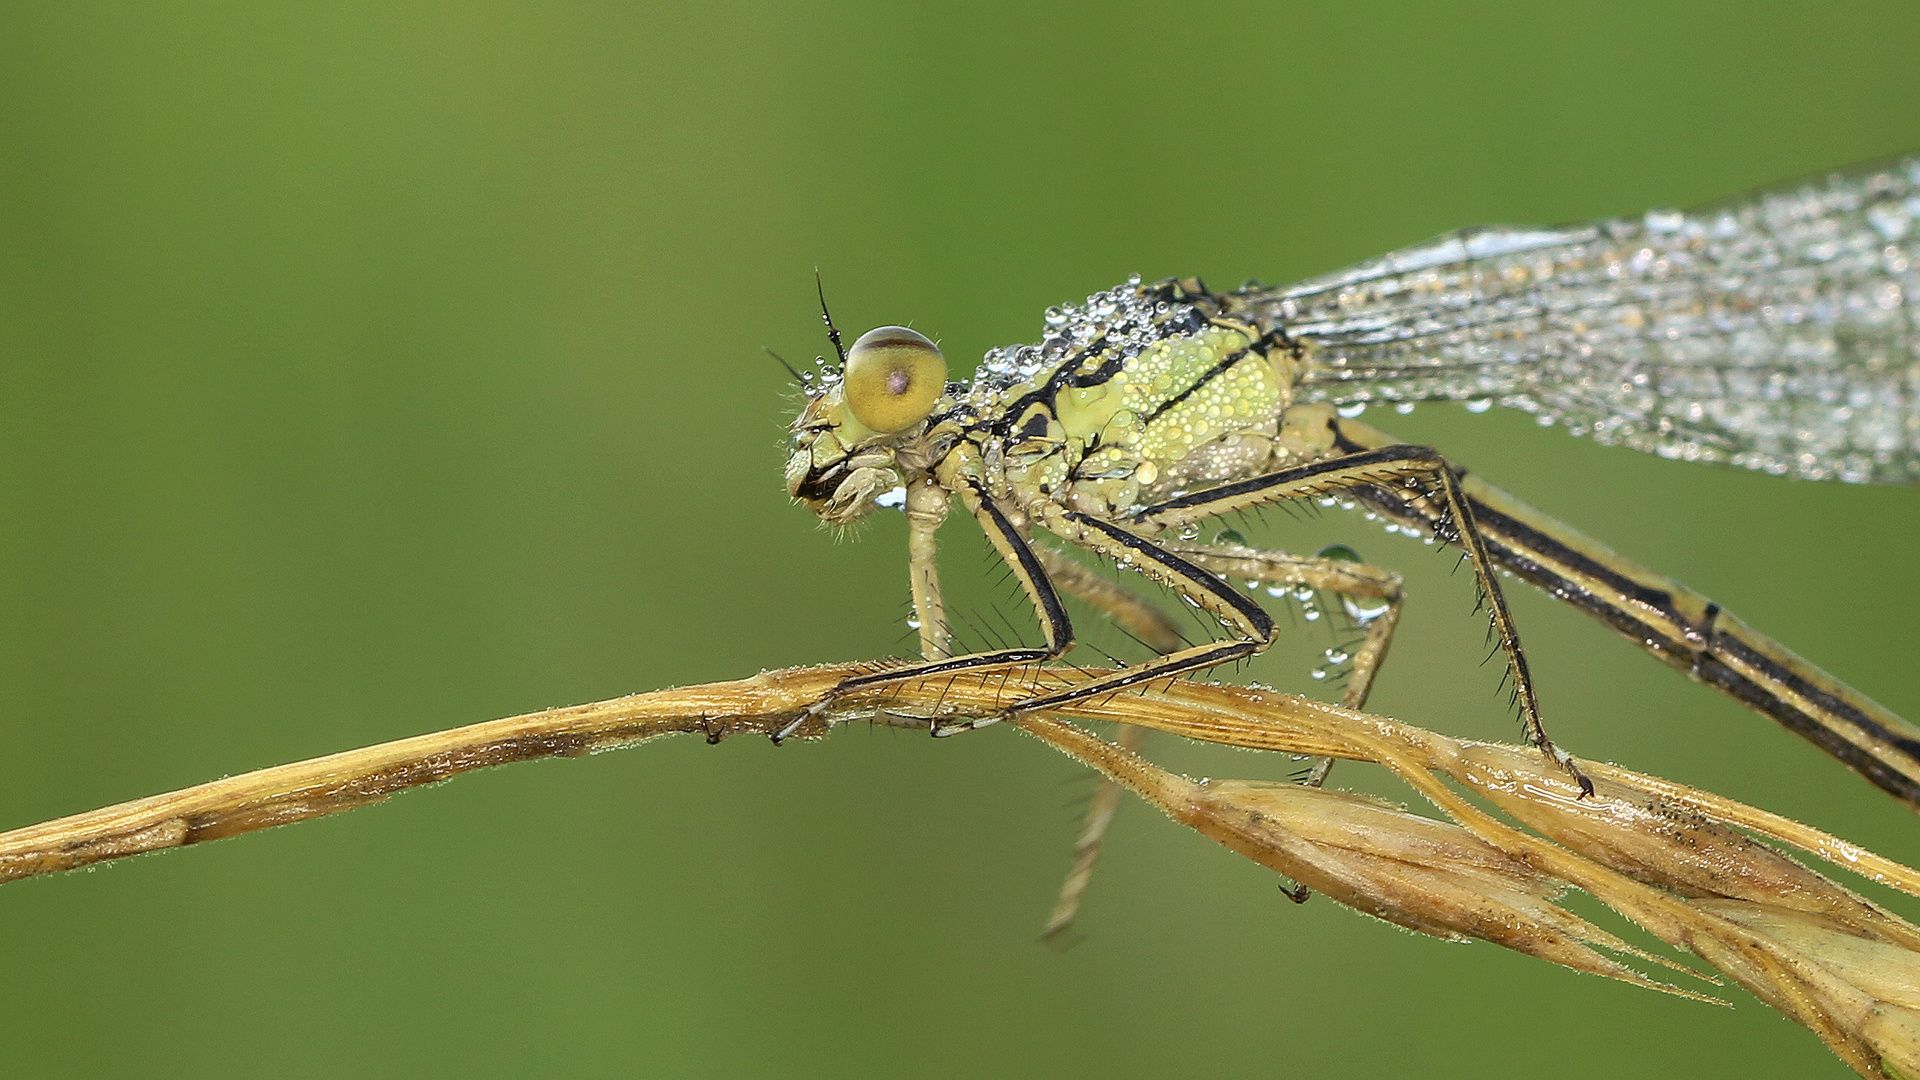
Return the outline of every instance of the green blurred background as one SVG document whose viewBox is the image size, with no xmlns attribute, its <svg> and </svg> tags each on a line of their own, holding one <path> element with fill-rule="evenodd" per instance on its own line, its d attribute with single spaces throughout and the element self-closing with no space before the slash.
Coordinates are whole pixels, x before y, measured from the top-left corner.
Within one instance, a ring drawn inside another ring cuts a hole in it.
<svg viewBox="0 0 1920 1080">
<path fill-rule="evenodd" d="M 1570 220 L 1686 203 L 1920 144 L 1920 7 L 1885 3 L 759 5 L 711 3 L 0 4 L 0 823 L 13 826 L 296 758 L 532 709 L 904 648 L 902 530 L 896 514 L 839 543 L 779 490 L 788 389 L 760 346 L 809 357 L 822 348 L 810 273 L 821 266 L 843 327 L 908 321 L 940 337 L 963 371 L 985 347 L 1036 338 L 1042 308 L 1141 274 L 1288 281 L 1469 223 Z M 1069 951 L 1035 944 L 1090 787 L 1071 763 L 1005 729 L 949 740 L 856 728 L 819 745 L 657 743 L 633 752 L 489 772 L 352 815 L 0 891 L 0 1039 L 9 1076 L 564 1076 L 1840 1075 L 1817 1041 L 1739 993 L 1726 1011 L 1572 974 L 1497 949 L 1421 940 L 1320 901 L 1295 909 L 1263 871 L 1130 805 Z M 1920 492 L 1787 482 L 1599 448 L 1518 416 L 1433 407 L 1380 421 L 1694 586 L 1902 713 L 1920 715 L 1914 615 Z M 1913 862 L 1920 821 L 1793 738 L 1650 661 L 1594 624 L 1530 592 L 1515 599 L 1555 733 L 1567 746 L 1794 813 Z M 1293 526 L 1296 551 L 1342 537 L 1410 575 L 1413 601 L 1375 706 L 1453 734 L 1511 738 L 1464 579 L 1418 546 L 1339 517 Z M 1019 609 L 958 522 L 947 572 L 961 607 Z M 1291 763 L 1161 744 L 1158 757 L 1190 772 L 1284 777 Z"/>
</svg>

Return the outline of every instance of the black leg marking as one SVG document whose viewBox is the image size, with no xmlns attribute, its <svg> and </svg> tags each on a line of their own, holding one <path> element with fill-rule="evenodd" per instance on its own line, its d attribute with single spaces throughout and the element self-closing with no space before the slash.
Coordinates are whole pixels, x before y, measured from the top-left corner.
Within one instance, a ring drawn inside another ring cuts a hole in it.
<svg viewBox="0 0 1920 1080">
<path fill-rule="evenodd" d="M 1452 465 L 1434 449 L 1407 445 L 1393 445 L 1356 451 L 1334 458 L 1204 490 L 1148 507 L 1137 519 L 1164 528 L 1272 502 L 1283 502 L 1350 488 L 1371 489 L 1380 500 L 1413 503 L 1439 498 L 1442 512 L 1420 515 L 1431 524 L 1437 539 L 1458 544 L 1472 562 L 1482 601 L 1488 610 L 1494 635 L 1507 655 L 1509 672 L 1529 741 L 1547 753 L 1578 780 L 1585 795 L 1592 792 L 1591 782 L 1546 735 L 1530 670 L 1490 556 Z M 1426 483 L 1433 483 L 1439 491 L 1428 491 Z"/>
</svg>

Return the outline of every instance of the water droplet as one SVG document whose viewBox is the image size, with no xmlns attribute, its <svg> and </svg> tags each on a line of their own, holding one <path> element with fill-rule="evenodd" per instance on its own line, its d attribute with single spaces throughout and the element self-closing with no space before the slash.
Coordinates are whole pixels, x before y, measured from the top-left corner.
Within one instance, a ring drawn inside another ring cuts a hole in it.
<svg viewBox="0 0 1920 1080">
<path fill-rule="evenodd" d="M 918 631 L 922 626 L 921 621 L 916 618 L 910 618 L 906 620 L 907 628 Z"/>
<path fill-rule="evenodd" d="M 1263 583 L 1256 579 L 1246 579 L 1243 586 L 1249 591 L 1259 591 L 1262 587 Z"/>
<path fill-rule="evenodd" d="M 1869 207 L 1865 215 L 1869 223 L 1883 239 L 1889 242 L 1898 241 L 1905 237 L 1911 226 L 1912 218 L 1906 206 L 1893 202 L 1880 202 Z"/>
<path fill-rule="evenodd" d="M 1472 413 L 1484 413 L 1490 410 L 1493 404 L 1492 400 L 1487 398 L 1470 399 L 1464 403 L 1466 410 Z"/>
<path fill-rule="evenodd" d="M 1212 542 L 1215 546 L 1225 546 L 1244 547 L 1248 546 L 1246 539 L 1239 531 L 1232 529 L 1222 529 L 1214 535 Z"/>
<path fill-rule="evenodd" d="M 1357 419 L 1365 413 L 1367 407 L 1366 403 L 1362 402 L 1339 406 L 1336 410 L 1337 415 L 1346 419 Z"/>
<path fill-rule="evenodd" d="M 1328 676 L 1328 670 L 1322 667 L 1316 667 L 1310 671 L 1310 677 L 1316 680 L 1325 680 Z"/>
<path fill-rule="evenodd" d="M 1303 608 L 1302 613 L 1302 619 L 1309 622 L 1318 621 L 1321 617 L 1322 612 L 1316 607 L 1308 606 Z"/>
<path fill-rule="evenodd" d="M 1342 605 L 1347 614 L 1357 625 L 1364 627 L 1387 613 L 1390 607 L 1386 601 L 1369 599 L 1364 600 L 1346 596 L 1341 596 Z"/>
<path fill-rule="evenodd" d="M 1333 544 L 1325 547 L 1316 554 L 1318 558 L 1336 561 L 1351 562 L 1357 563 L 1363 560 L 1353 548 L 1343 544 Z"/>
<path fill-rule="evenodd" d="M 1649 232 L 1660 234 L 1672 233 L 1681 229 L 1685 222 L 1685 216 L 1681 211 L 1673 209 L 1655 209 L 1647 211 L 1644 217 L 1645 226 Z"/>
<path fill-rule="evenodd" d="M 1400 402 L 1395 404 L 1393 408 L 1395 413 L 1402 415 L 1411 414 L 1415 408 L 1415 403 L 1411 402 Z"/>
<path fill-rule="evenodd" d="M 1048 307 L 1045 312 L 1044 318 L 1047 325 L 1052 326 L 1063 325 L 1068 319 L 1067 313 L 1058 307 Z"/>
<path fill-rule="evenodd" d="M 1294 599 L 1303 603 L 1311 600 L 1314 595 L 1314 590 L 1310 585 L 1295 585 L 1291 591 Z"/>
<path fill-rule="evenodd" d="M 1329 648 L 1325 650 L 1324 654 L 1329 664 L 1336 665 L 1347 663 L 1351 658 L 1347 653 L 1340 649 L 1336 648 Z"/>
<path fill-rule="evenodd" d="M 1199 537 L 1201 530 L 1198 524 L 1190 522 L 1181 526 L 1176 532 L 1176 536 L 1183 541 L 1193 541 Z"/>
</svg>

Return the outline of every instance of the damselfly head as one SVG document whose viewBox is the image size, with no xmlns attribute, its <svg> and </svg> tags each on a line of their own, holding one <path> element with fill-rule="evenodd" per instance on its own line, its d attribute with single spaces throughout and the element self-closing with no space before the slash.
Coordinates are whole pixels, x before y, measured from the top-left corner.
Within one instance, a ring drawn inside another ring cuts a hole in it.
<svg viewBox="0 0 1920 1080">
<path fill-rule="evenodd" d="M 862 335 L 847 352 L 844 371 L 809 400 L 794 425 L 786 477 L 788 492 L 830 524 L 848 524 L 871 511 L 879 498 L 905 484 L 899 452 L 915 442 L 947 387 L 945 358 L 927 337 L 905 327 L 885 326 Z M 925 454 L 908 454 L 919 461 Z"/>
</svg>

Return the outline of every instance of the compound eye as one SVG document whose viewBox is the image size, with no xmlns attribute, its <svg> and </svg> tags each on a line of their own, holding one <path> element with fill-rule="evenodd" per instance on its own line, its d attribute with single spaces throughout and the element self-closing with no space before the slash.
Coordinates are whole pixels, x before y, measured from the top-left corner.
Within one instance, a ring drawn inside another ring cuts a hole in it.
<svg viewBox="0 0 1920 1080">
<path fill-rule="evenodd" d="M 863 334 L 849 350 L 843 382 L 844 401 L 857 420 L 876 433 L 889 434 L 906 429 L 927 417 L 945 388 L 947 369 L 942 355 L 932 341 L 912 329 L 886 325 Z"/>
</svg>

